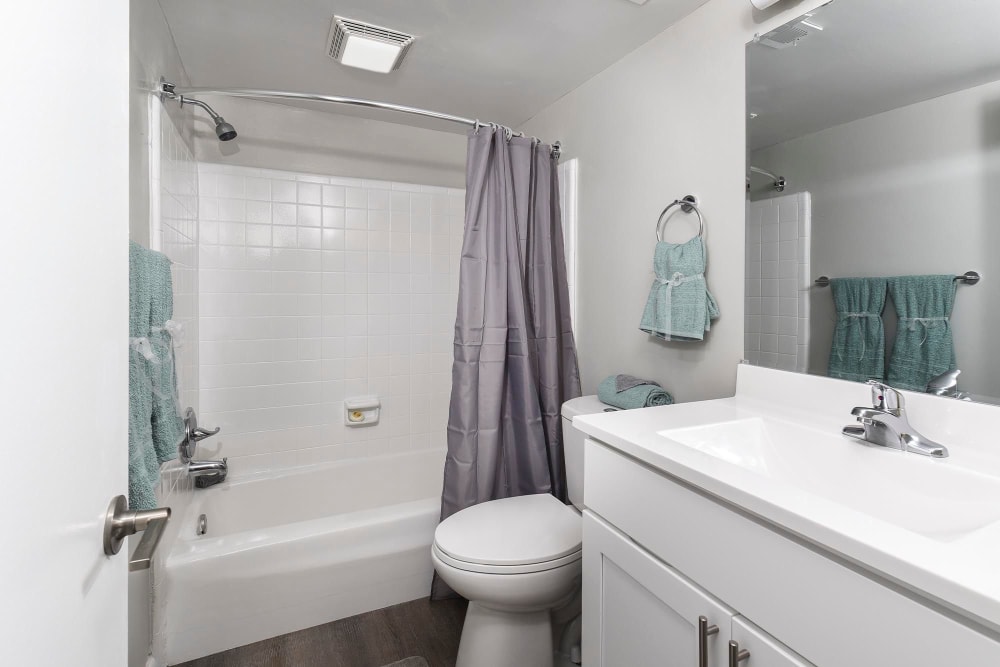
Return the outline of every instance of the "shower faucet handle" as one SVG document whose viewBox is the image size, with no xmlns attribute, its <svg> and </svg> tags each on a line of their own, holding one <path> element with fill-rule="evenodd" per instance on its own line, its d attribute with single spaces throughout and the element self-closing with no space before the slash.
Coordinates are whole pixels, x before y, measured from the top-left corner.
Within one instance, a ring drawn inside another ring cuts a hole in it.
<svg viewBox="0 0 1000 667">
<path fill-rule="evenodd" d="M 184 424 L 184 437 L 179 448 L 182 462 L 189 463 L 194 456 L 197 443 L 200 441 L 213 436 L 217 434 L 221 431 L 221 427 L 209 430 L 198 426 L 197 416 L 195 412 L 192 408 L 188 407 L 185 411 L 183 420 Z"/>
<path fill-rule="evenodd" d="M 219 433 L 222 427 L 217 427 L 210 431 L 199 426 L 198 428 L 192 429 L 189 438 L 196 442 L 215 435 Z"/>
</svg>

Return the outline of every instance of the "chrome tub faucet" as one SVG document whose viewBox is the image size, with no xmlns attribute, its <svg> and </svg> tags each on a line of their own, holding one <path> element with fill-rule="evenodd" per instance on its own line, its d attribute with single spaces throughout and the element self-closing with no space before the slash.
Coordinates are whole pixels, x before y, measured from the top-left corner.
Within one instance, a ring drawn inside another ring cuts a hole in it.
<svg viewBox="0 0 1000 667">
<path fill-rule="evenodd" d="M 182 462 L 186 464 L 188 472 L 195 480 L 195 487 L 200 488 L 206 488 L 225 481 L 228 474 L 228 466 L 227 459 L 198 461 L 193 459 L 197 444 L 201 440 L 215 435 L 221 431 L 218 427 L 211 431 L 199 427 L 196 414 L 190 406 L 185 412 L 184 418 L 185 434 L 180 446 L 180 454 Z"/>
<path fill-rule="evenodd" d="M 216 460 L 196 461 L 193 460 L 188 463 L 188 472 L 195 480 L 195 486 L 198 488 L 206 488 L 225 481 L 228 473 L 228 468 L 227 459 L 225 457 L 220 461 Z"/>
<path fill-rule="evenodd" d="M 947 448 L 922 435 L 909 423 L 905 409 L 904 397 L 899 391 L 877 380 L 870 380 L 872 399 L 872 407 L 855 407 L 852 411 L 860 426 L 850 425 L 843 428 L 843 434 L 871 445 L 890 448 L 936 458 L 946 458 L 949 454 Z"/>
</svg>

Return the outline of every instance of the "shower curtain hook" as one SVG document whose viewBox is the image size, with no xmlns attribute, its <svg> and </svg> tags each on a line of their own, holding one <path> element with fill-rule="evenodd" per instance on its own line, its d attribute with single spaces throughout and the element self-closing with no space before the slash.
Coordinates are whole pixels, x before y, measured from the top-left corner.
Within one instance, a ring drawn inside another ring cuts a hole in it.
<svg viewBox="0 0 1000 667">
<path fill-rule="evenodd" d="M 475 118 L 474 129 L 474 134 L 478 135 L 481 127 L 483 126 L 478 118 L 476 120 Z"/>
</svg>

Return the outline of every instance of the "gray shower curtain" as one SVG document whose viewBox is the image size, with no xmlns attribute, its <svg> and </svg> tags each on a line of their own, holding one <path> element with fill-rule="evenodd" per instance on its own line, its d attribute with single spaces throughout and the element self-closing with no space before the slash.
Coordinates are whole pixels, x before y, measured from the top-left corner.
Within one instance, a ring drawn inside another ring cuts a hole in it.
<svg viewBox="0 0 1000 667">
<path fill-rule="evenodd" d="M 492 499 L 546 492 L 566 501 L 566 481 L 560 425 L 560 404 L 581 394 L 576 352 L 570 317 L 556 159 L 551 156 L 551 147 L 528 138 L 510 137 L 503 128 L 484 127 L 470 133 L 467 154 L 466 213 L 454 347 L 454 359 L 441 520 L 462 509 Z"/>
</svg>

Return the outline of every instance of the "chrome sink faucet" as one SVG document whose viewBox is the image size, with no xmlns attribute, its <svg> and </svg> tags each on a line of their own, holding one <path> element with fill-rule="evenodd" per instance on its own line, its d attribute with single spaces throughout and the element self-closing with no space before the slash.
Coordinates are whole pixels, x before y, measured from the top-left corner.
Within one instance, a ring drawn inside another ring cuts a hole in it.
<svg viewBox="0 0 1000 667">
<path fill-rule="evenodd" d="M 893 388 L 877 380 L 870 380 L 872 399 L 872 407 L 856 407 L 851 411 L 861 426 L 850 425 L 843 428 L 843 434 L 871 445 L 891 448 L 937 458 L 943 458 L 949 455 L 947 448 L 922 435 L 911 426 L 906 415 L 903 395 Z"/>
</svg>

